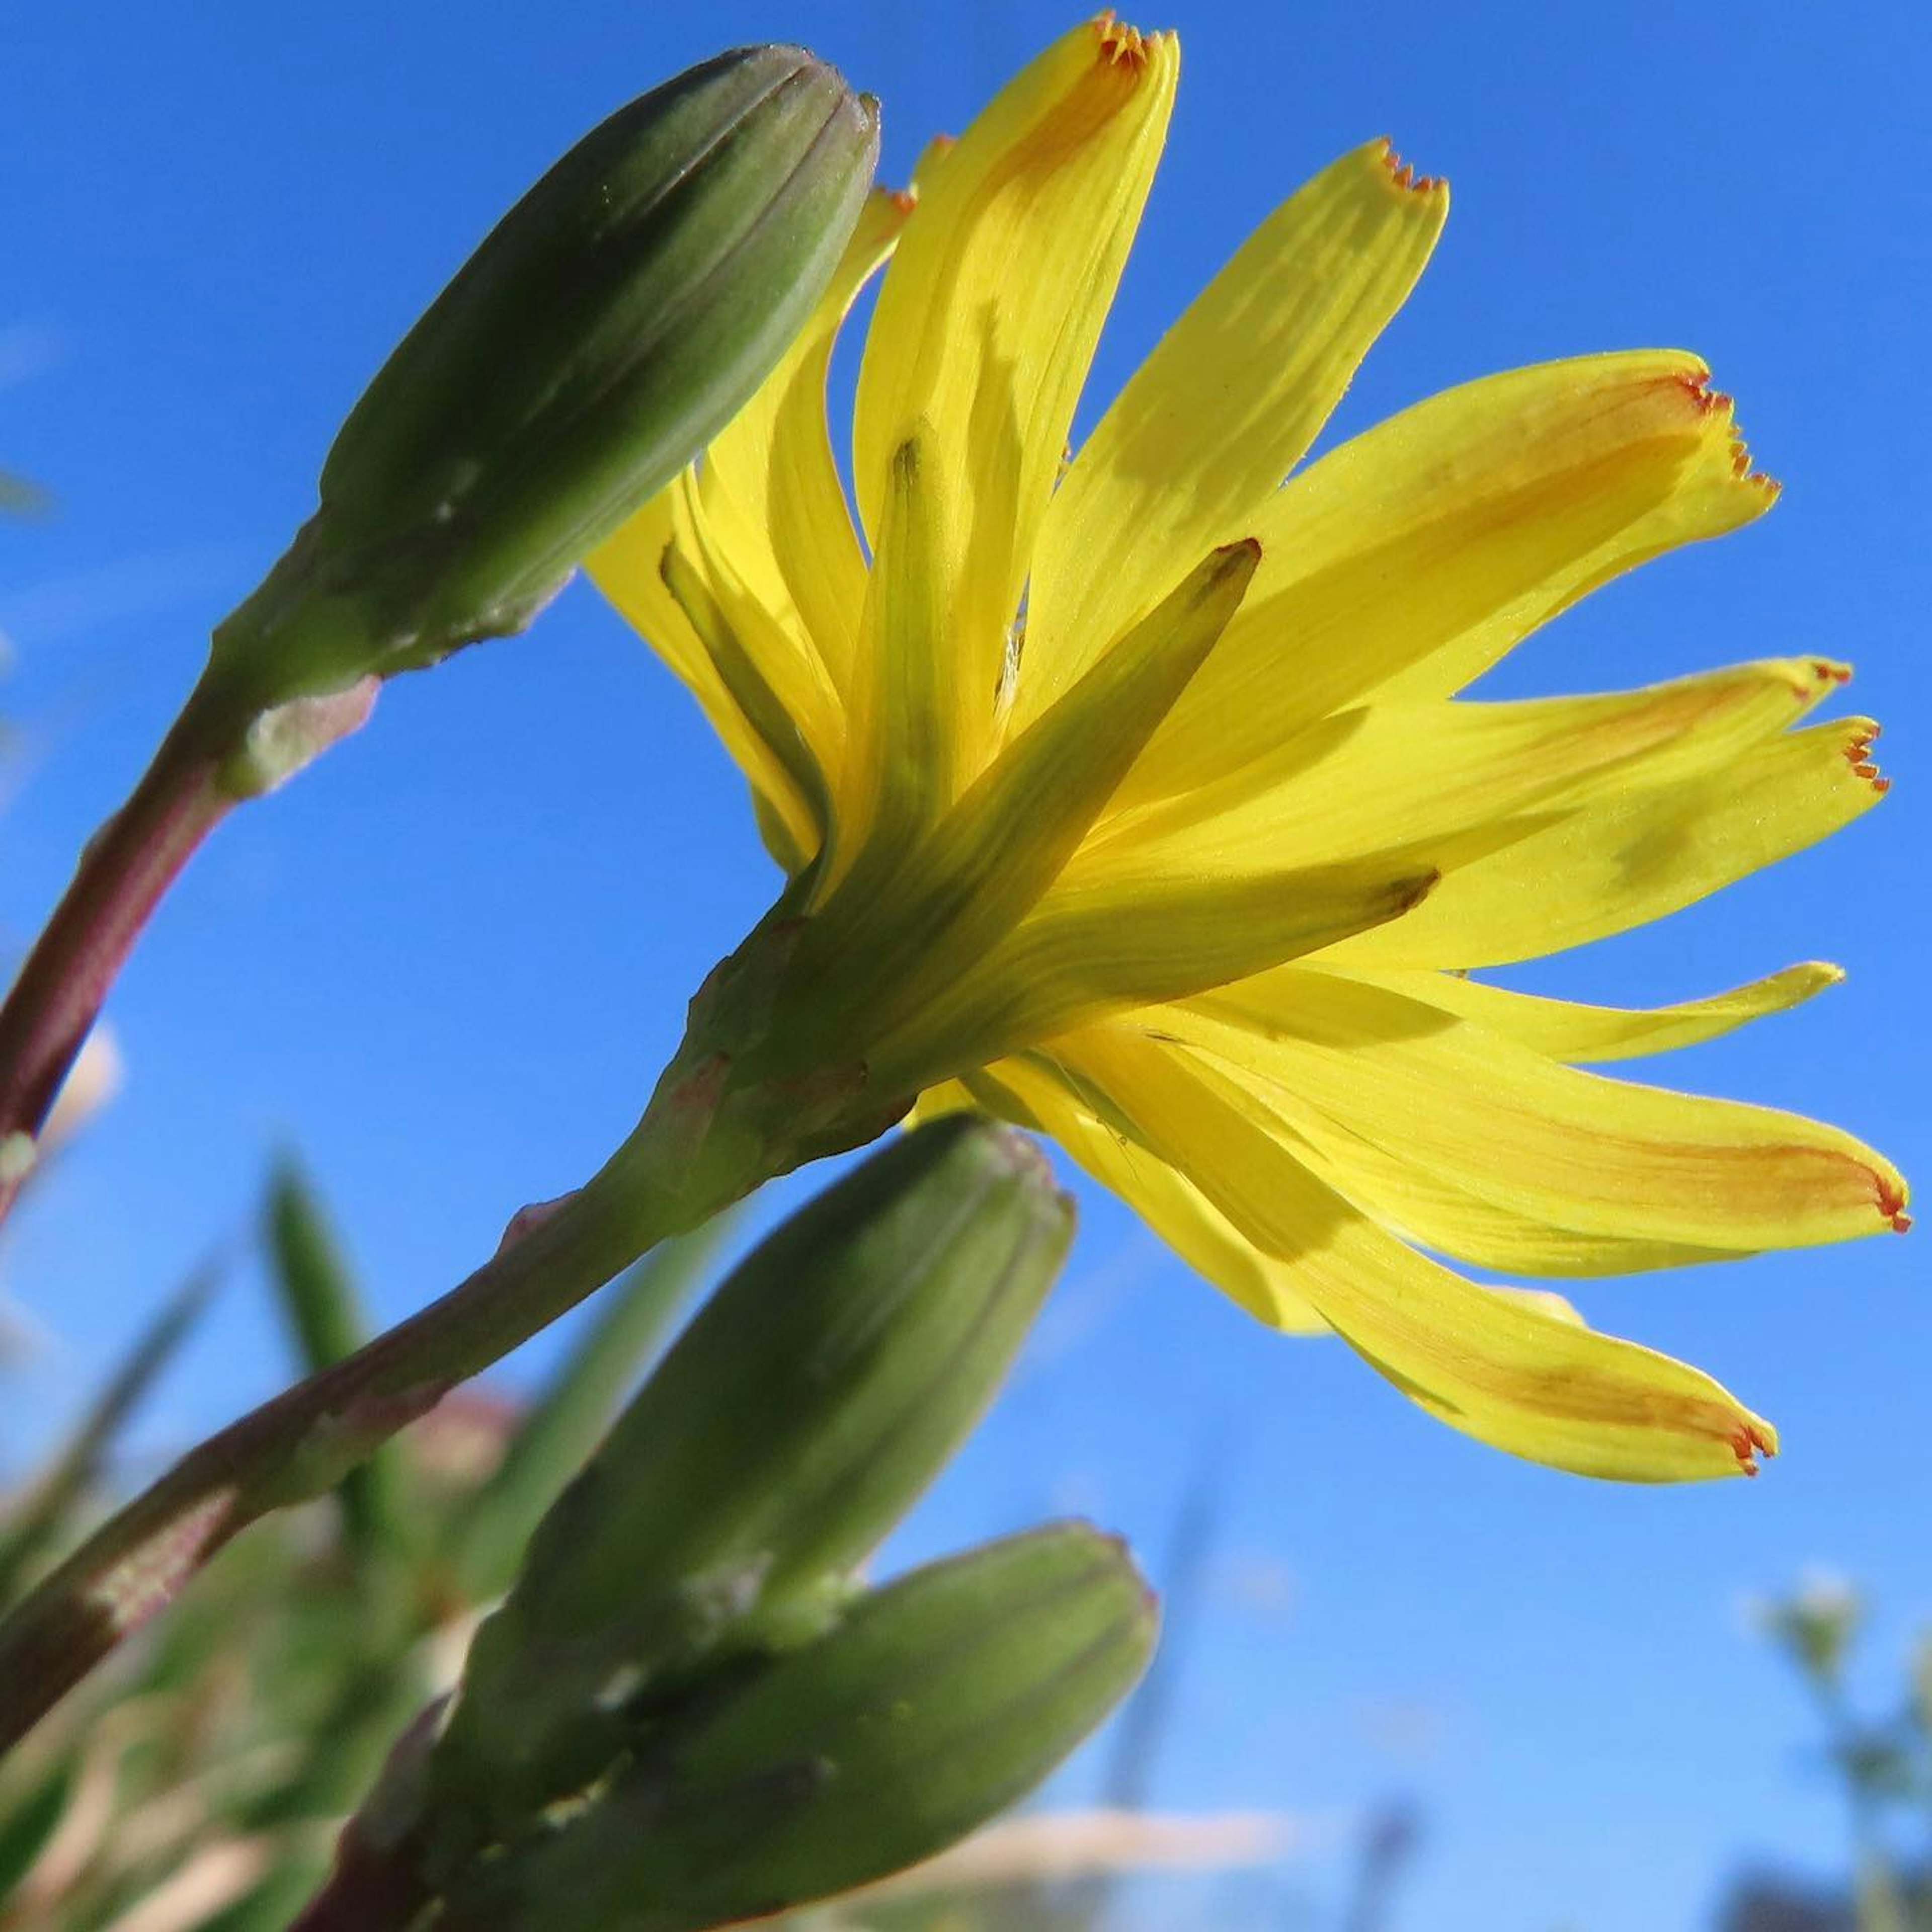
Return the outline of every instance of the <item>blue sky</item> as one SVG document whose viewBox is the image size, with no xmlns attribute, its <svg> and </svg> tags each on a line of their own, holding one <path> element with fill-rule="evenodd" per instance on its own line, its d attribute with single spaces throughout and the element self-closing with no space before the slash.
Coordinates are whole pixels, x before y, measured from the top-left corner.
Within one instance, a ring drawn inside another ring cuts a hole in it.
<svg viewBox="0 0 1932 1932">
<path fill-rule="evenodd" d="M 1760 1482 L 1666 1492 L 1598 1487 L 1514 1463 L 1430 1424 L 1336 1347 L 1272 1338 L 1220 1303 L 1112 1203 L 1082 1190 L 1083 1229 L 1066 1282 L 994 1420 L 900 1540 L 908 1557 L 1072 1507 L 1127 1532 L 1158 1575 L 1182 1496 L 1211 1480 L 1219 1534 L 1154 1793 L 1172 1804 L 1286 1806 L 1334 1830 L 1380 1794 L 1413 1793 L 1428 1831 L 1402 1924 L 1436 1932 L 1671 1932 L 1702 1924 L 1726 1869 L 1754 1852 L 1828 1864 L 1840 1846 L 1830 1795 L 1803 1763 L 1802 1706 L 1742 1622 L 1740 1600 L 1822 1562 L 1859 1576 L 1880 1599 L 1875 1669 L 1932 1606 L 1919 1429 L 1930 1347 L 1924 1236 L 1593 1288 L 1597 1320 L 1707 1366 L 1781 1426 L 1787 1452 Z M 1167 160 L 1094 374 L 1084 421 L 1257 219 L 1335 153 L 1382 132 L 1456 193 L 1444 244 L 1330 434 L 1488 369 L 1588 349 L 1681 344 L 1707 355 L 1786 498 L 1767 522 L 1626 579 L 1532 641 L 1496 680 L 1512 693 L 1624 684 L 1750 656 L 1816 651 L 1852 658 L 1898 786 L 1884 808 L 1822 848 L 1651 931 L 1550 964 L 1531 983 L 1611 1000 L 1681 998 L 1807 956 L 1838 960 L 1850 982 L 1807 1009 L 1661 1067 L 1661 1077 L 1831 1115 L 1926 1177 L 1923 736 L 1928 711 L 1923 329 L 1932 259 L 1916 178 L 1932 46 L 1914 6 L 1555 8 L 1508 0 L 1436 9 L 1180 3 L 1139 22 L 1182 29 L 1184 80 Z M 10 32 L 0 344 L 0 460 L 52 488 L 56 516 L 0 530 L 0 624 L 14 642 L 0 936 L 22 944 L 190 682 L 208 626 L 250 588 L 307 511 L 329 435 L 381 356 L 504 206 L 596 118 L 681 64 L 736 40 L 803 38 L 884 99 L 890 176 L 1074 15 L 1020 4 L 621 4 L 155 8 L 111 0 L 18 19 Z M 580 1180 L 634 1120 L 699 976 L 760 910 L 773 886 L 727 764 L 670 680 L 590 591 L 578 588 L 526 639 L 490 645 L 386 693 L 371 729 L 222 832 L 164 910 L 112 1007 L 132 1070 L 124 1098 L 44 1186 L 9 1238 L 4 1283 L 50 1338 L 0 1418 L 0 1454 L 14 1456 L 195 1259 L 246 1233 L 268 1150 L 298 1145 L 334 1200 L 386 1319 L 446 1287 L 489 1250 L 510 1210 Z M 244 1264 L 210 1330 L 152 1409 L 146 1439 L 176 1445 L 275 1385 L 276 1347 Z M 1288 1882 L 1318 1904 L 1336 1895 L 1339 1860 L 1319 1841 Z"/>
</svg>

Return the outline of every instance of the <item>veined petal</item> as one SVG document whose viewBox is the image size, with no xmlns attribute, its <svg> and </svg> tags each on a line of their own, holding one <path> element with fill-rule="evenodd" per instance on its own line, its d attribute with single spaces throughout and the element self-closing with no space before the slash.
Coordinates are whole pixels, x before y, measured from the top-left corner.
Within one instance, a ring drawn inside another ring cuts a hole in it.
<svg viewBox="0 0 1932 1932">
<path fill-rule="evenodd" d="M 959 686 L 960 668 L 950 650 L 950 620 L 938 562 L 945 514 L 929 426 L 918 422 L 893 457 L 890 488 L 861 620 L 849 712 L 846 761 L 838 784 L 832 862 L 816 886 L 820 903 L 843 880 L 850 892 L 870 891 L 897 870 L 905 853 L 928 832 L 952 802 L 960 784 L 963 751 L 961 724 L 970 699 Z"/>
<path fill-rule="evenodd" d="M 1135 1209 L 1181 1259 L 1264 1324 L 1284 1333 L 1313 1334 L 1328 1332 L 1328 1324 L 1292 1286 L 1291 1268 L 1258 1249 L 1174 1167 L 1095 1116 L 1064 1072 L 1043 1057 L 1004 1060 L 970 1077 L 965 1086 L 986 1111 L 1055 1140 L 1093 1178 Z"/>
<path fill-rule="evenodd" d="M 818 848 L 822 832 L 815 808 L 734 698 L 710 652 L 664 580 L 662 566 L 673 541 L 674 485 L 642 508 L 589 558 L 586 567 L 604 594 L 694 694 L 710 724 L 751 784 L 761 833 L 775 860 L 790 874 L 800 869 Z"/>
<path fill-rule="evenodd" d="M 914 204 L 910 195 L 876 190 L 868 200 L 850 243 L 812 320 L 754 396 L 707 448 L 700 486 L 713 529 L 729 528 L 723 547 L 734 570 L 776 616 L 791 618 L 814 646 L 836 691 L 849 688 L 857 621 L 864 600 L 866 563 L 853 526 L 830 442 L 826 407 L 826 374 L 836 338 L 854 299 L 889 254 Z"/>
<path fill-rule="evenodd" d="M 1588 357 L 1496 375 L 1436 395 L 1351 440 L 1292 479 L 1252 523 L 1268 560 L 1243 614 L 1126 784 L 1123 802 L 1183 790 L 1253 757 L 1312 720 L 1365 699 L 1412 703 L 1453 694 L 1544 622 L 1600 583 L 1665 550 L 1735 528 L 1768 507 L 1776 488 L 1749 471 L 1728 400 L 1708 389 L 1706 365 L 1682 352 L 1652 351 Z"/>
<path fill-rule="evenodd" d="M 1714 1040 L 1758 1018 L 1790 1010 L 1844 980 L 1842 969 L 1826 962 L 1806 961 L 1718 994 L 1652 1009 L 1615 1008 L 1535 995 L 1450 974 L 1418 970 L 1349 968 L 1352 976 L 1442 1007 L 1558 1061 L 1573 1064 L 1606 1063 L 1669 1051 Z"/>
<path fill-rule="evenodd" d="M 905 1092 L 1022 1050 L 1098 1018 L 1234 980 L 1408 912 L 1430 890 L 1437 874 L 1405 851 L 1341 865 L 1231 879 L 1179 874 L 1087 886 L 1071 868 L 1017 929 L 929 996 L 922 1010 L 880 1041 L 868 1058 L 875 1085 L 880 1092 Z"/>
<path fill-rule="evenodd" d="M 808 809 L 815 832 L 811 850 L 816 851 L 832 826 L 832 777 L 844 759 L 844 717 L 816 652 L 793 621 L 784 622 L 739 579 L 715 542 L 694 472 L 688 472 L 670 488 L 672 536 L 661 567 L 666 586 L 686 616 L 748 724 L 763 739 Z"/>
<path fill-rule="evenodd" d="M 1848 674 L 1840 666 L 1808 658 L 1752 663 L 1624 693 L 1493 703 L 1464 700 L 1371 706 L 1324 719 L 1255 760 L 1184 794 L 1115 812 L 1096 832 L 1088 862 L 1135 868 L 1157 854 L 1162 863 L 1236 868 L 1317 862 L 1608 796 L 1727 766 L 1739 752 L 1793 723 Z"/>
<path fill-rule="evenodd" d="M 1318 968 L 1286 968 L 1160 1011 L 1148 1023 L 1214 1058 L 1230 1077 L 1298 1124 L 1307 1108 L 1466 1193 L 1558 1228 L 1744 1253 L 1826 1242 L 1886 1231 L 1904 1207 L 1905 1184 L 1883 1157 L 1839 1130 L 1780 1111 L 1621 1082 L 1563 1066 L 1444 1008 Z"/>
<path fill-rule="evenodd" d="M 1054 883 L 1135 757 L 1204 658 L 1238 605 L 1258 559 L 1255 545 L 1236 544 L 1214 553 L 1153 612 L 1103 654 L 1062 700 L 1007 745 L 926 837 L 879 842 L 880 862 L 863 863 L 823 904 L 800 945 L 800 970 L 837 988 L 828 994 L 884 1030 L 903 1017 L 911 1025 L 938 993 L 1007 935 Z"/>
<path fill-rule="evenodd" d="M 1752 1472 L 1756 1451 L 1775 1450 L 1773 1432 L 1710 1378 L 1669 1358 L 1584 1328 L 1525 1297 L 1483 1287 L 1422 1256 L 1355 1210 L 1307 1171 L 1222 1078 L 1156 1042 L 1111 1028 L 1092 1029 L 1054 1044 L 1054 1056 L 1086 1090 L 1102 1094 L 1125 1130 L 1190 1178 L 1235 1228 L 1288 1267 L 1295 1288 L 1375 1367 L 1420 1406 L 1456 1428 L 1520 1456 L 1590 1476 L 1631 1480 L 1681 1480 Z"/>
<path fill-rule="evenodd" d="M 1051 46 L 1002 91 L 942 160 L 884 278 L 862 364 L 854 424 L 854 476 L 862 519 L 868 532 L 880 530 L 895 454 L 921 418 L 930 424 L 947 508 L 934 561 L 962 688 L 974 695 L 973 723 L 989 747 L 1010 636 L 1082 382 L 1150 184 L 1171 109 L 1179 61 L 1175 42 L 1100 20 L 1078 28 Z"/>
<path fill-rule="evenodd" d="M 1754 746 L 1718 772 L 1670 784 L 1611 791 L 1540 831 L 1445 873 L 1442 889 L 1397 932 L 1350 940 L 1334 958 L 1336 965 L 1479 968 L 1542 956 L 1654 920 L 1828 836 L 1874 806 L 1886 786 L 1868 758 L 1877 727 L 1866 718 L 1822 724 Z"/>
<path fill-rule="evenodd" d="M 1412 1243 L 1467 1264 L 1514 1274 L 1577 1278 L 1618 1275 L 1738 1258 L 1735 1252 L 1627 1233 L 1571 1228 L 1519 1204 L 1507 1204 L 1472 1193 L 1406 1153 L 1393 1153 L 1276 1087 L 1244 1083 L 1245 1103 L 1267 1117 L 1299 1160 L 1322 1181 L 1381 1226 Z"/>
<path fill-rule="evenodd" d="M 1400 167 L 1386 140 L 1343 155 L 1266 220 L 1180 318 L 1106 413 L 1057 490 L 1042 535 L 1028 597 L 1027 651 L 1014 718 L 1021 724 L 1045 708 L 1119 631 L 1168 590 L 1175 563 L 1246 534 L 1246 523 L 1306 453 L 1376 338 L 1409 292 L 1432 250 L 1448 212 L 1448 186 Z"/>
</svg>

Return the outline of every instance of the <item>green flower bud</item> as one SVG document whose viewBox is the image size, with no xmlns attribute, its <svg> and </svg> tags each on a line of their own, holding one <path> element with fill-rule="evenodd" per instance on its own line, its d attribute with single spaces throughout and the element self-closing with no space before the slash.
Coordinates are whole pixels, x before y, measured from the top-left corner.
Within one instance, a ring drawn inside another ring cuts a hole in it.
<svg viewBox="0 0 1932 1932">
<path fill-rule="evenodd" d="M 212 674 L 255 710 L 431 662 L 463 644 L 523 628 L 592 547 L 674 476 L 748 398 L 817 302 L 855 224 L 877 158 L 877 111 L 824 64 L 796 47 L 739 50 L 700 65 L 620 110 L 574 147 L 505 217 L 391 356 L 347 419 L 323 467 L 320 511 L 260 591 L 217 632 Z"/>
<path fill-rule="evenodd" d="M 1072 1211 L 1032 1143 L 1006 1130 L 956 1116 L 899 1138 L 785 1223 L 735 1271 L 680 1340 L 538 1528 L 509 1600 L 478 1634 L 441 1758 L 448 1779 L 500 1817 L 545 1801 L 608 1753 L 613 1704 L 718 1648 L 775 1648 L 808 1637 L 840 1610 L 848 1575 L 942 1468 L 992 1399 L 1037 1312 L 1071 1237 Z"/>
<path fill-rule="evenodd" d="M 492 1932 L 687 1932 L 772 1913 L 876 1880 L 942 1850 L 1030 1790 L 1099 1723 L 1141 1675 L 1150 1653 L 1156 1624 L 1152 1599 L 1123 1549 L 1086 1526 L 1067 1524 L 1017 1537 L 929 1567 L 864 1598 L 825 1636 L 765 1664 L 739 1687 L 705 1696 L 640 1726 L 627 1760 L 578 1804 L 558 1808 L 540 1832 L 466 1869 L 446 1893 L 450 1922 Z"/>
</svg>

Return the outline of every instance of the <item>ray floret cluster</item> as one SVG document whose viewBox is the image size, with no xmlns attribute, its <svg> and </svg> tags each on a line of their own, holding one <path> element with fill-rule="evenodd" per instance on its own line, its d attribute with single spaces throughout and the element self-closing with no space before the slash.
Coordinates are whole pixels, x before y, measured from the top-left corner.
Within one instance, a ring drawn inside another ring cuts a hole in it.
<svg viewBox="0 0 1932 1932">
<path fill-rule="evenodd" d="M 1482 1284 L 1447 1263 L 1538 1278 L 1603 1276 L 1835 1240 L 1905 1225 L 1905 1184 L 1880 1155 L 1828 1125 L 1580 1070 L 1704 1040 L 1805 1000 L 1838 976 L 1814 963 L 1658 1010 L 1573 1005 L 1469 977 L 1653 921 L 1838 829 L 1876 802 L 1870 720 L 1804 721 L 1849 674 L 1808 655 L 1743 663 L 1641 688 L 1508 702 L 1460 694 L 1523 638 L 1592 590 L 1662 552 L 1751 522 L 1775 500 L 1701 360 L 1676 350 L 1590 355 L 1497 374 L 1432 397 L 1304 464 L 1318 432 L 1433 249 L 1449 194 L 1378 140 L 1343 156 L 1276 210 L 1174 325 L 1068 460 L 1072 415 L 1162 149 L 1178 71 L 1175 40 L 1100 20 L 1064 36 L 1009 84 L 957 141 L 929 149 L 908 194 L 876 194 L 818 315 L 762 389 L 696 463 L 592 559 L 593 574 L 690 688 L 748 779 L 794 933 L 774 1010 L 799 1072 L 857 1060 L 880 1108 L 976 1106 L 1049 1134 L 1244 1306 L 1277 1328 L 1335 1330 L 1412 1400 L 1456 1426 L 1519 1454 L 1596 1475 L 1662 1480 L 1752 1471 L 1773 1430 L 1702 1372 L 1586 1327 L 1556 1294 Z M 851 424 L 850 508 L 826 404 L 829 358 L 847 310 L 878 274 Z"/>
</svg>

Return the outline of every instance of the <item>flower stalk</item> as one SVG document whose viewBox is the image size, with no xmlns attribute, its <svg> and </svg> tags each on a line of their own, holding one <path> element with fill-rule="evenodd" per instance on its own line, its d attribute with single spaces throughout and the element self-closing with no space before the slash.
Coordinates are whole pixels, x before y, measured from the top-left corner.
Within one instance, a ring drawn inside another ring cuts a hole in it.
<svg viewBox="0 0 1932 1932">
<path fill-rule="evenodd" d="M 619 110 L 564 157 L 502 220 L 389 358 L 345 424 L 322 471 L 318 509 L 258 590 L 214 631 L 208 665 L 141 782 L 95 838 L 0 1010 L 0 1218 L 35 1162 L 40 1132 L 76 1054 L 151 914 L 194 851 L 236 802 L 267 792 L 367 718 L 381 682 L 482 639 L 521 631 L 567 580 L 584 556 L 686 464 L 750 394 L 816 304 L 860 213 L 877 154 L 876 108 L 800 48 L 742 49 L 697 67 Z"/>
<path fill-rule="evenodd" d="M 514 1216 L 498 1252 L 460 1285 L 352 1354 L 290 1388 L 200 1444 L 101 1527 L 0 1623 L 0 1754 L 19 1741 L 86 1674 L 173 1598 L 218 1549 L 261 1516 L 320 1496 L 443 1396 L 568 1312 L 658 1244 L 696 1227 L 764 1184 L 809 1160 L 866 1143 L 904 1112 L 912 1096 L 882 1101 L 868 1092 L 862 1065 L 826 1063 L 802 1078 L 784 1071 L 772 1036 L 776 998 L 800 928 L 782 903 L 709 978 L 692 1003 L 686 1035 L 636 1128 L 596 1175 L 576 1191 Z"/>
<path fill-rule="evenodd" d="M 0 1218 L 7 1213 L 38 1160 L 39 1135 L 104 999 L 152 911 L 190 858 L 233 803 L 218 783 L 218 761 L 210 755 L 194 719 L 183 716 L 122 810 L 106 824 L 86 848 L 74 881 L 27 958 L 0 1014 Z"/>
</svg>

